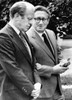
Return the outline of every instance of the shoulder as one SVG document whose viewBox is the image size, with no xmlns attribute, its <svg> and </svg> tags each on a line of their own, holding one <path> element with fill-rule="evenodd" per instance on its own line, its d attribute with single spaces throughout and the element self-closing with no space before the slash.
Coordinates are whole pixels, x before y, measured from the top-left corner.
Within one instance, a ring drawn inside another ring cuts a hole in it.
<svg viewBox="0 0 72 100">
<path fill-rule="evenodd" d="M 0 36 L 7 36 L 8 34 L 6 27 L 7 26 L 3 27 L 0 31 Z"/>
<path fill-rule="evenodd" d="M 54 34 L 54 31 L 49 29 L 44 30 L 49 34 Z"/>
<path fill-rule="evenodd" d="M 35 33 L 34 29 L 33 28 L 32 26 L 26 33 L 28 36 L 28 37 L 32 37 Z"/>
<path fill-rule="evenodd" d="M 0 42 L 1 40 L 4 41 L 11 41 L 9 33 L 11 34 L 10 28 L 9 28 L 8 24 L 4 26 L 0 31 Z"/>
<path fill-rule="evenodd" d="M 8 34 L 8 33 L 10 29 L 10 27 L 7 23 L 0 31 L 0 33 L 7 34 Z"/>
<path fill-rule="evenodd" d="M 45 30 L 47 34 L 51 36 L 55 36 L 55 34 L 53 30 L 47 29 Z"/>
</svg>

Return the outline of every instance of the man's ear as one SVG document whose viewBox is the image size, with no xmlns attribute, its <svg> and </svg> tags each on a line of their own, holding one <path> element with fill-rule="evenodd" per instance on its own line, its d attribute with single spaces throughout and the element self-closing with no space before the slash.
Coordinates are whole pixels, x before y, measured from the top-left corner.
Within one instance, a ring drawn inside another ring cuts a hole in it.
<svg viewBox="0 0 72 100">
<path fill-rule="evenodd" d="M 17 22 L 19 22 L 21 19 L 21 17 L 17 12 L 14 16 L 14 20 Z"/>
<path fill-rule="evenodd" d="M 50 19 L 47 20 L 47 26 L 49 23 Z"/>
<path fill-rule="evenodd" d="M 14 18 L 19 18 L 20 15 L 17 13 L 14 15 Z"/>
</svg>

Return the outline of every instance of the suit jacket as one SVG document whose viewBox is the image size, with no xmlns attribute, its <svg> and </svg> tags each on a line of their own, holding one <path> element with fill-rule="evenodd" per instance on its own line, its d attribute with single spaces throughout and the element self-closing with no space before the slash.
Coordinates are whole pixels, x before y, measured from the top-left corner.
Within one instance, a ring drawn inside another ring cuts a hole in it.
<svg viewBox="0 0 72 100">
<path fill-rule="evenodd" d="M 32 55 L 32 59 L 31 59 L 29 54 L 24 44 L 17 34 L 11 26 L 7 24 L 0 32 L 0 65 L 1 63 L 0 68 L 0 100 L 30 100 L 32 98 L 30 94 L 31 94 L 31 93 L 34 88 L 34 86 L 33 86 L 36 82 L 40 82 L 40 79 L 36 71 L 34 70 L 35 62 L 33 55 L 33 51 L 31 46 L 28 40 L 27 41 L 30 47 Z"/>
<path fill-rule="evenodd" d="M 40 74 L 41 80 L 43 85 L 41 93 L 40 98 L 49 98 L 53 96 L 55 92 L 57 86 L 57 88 L 60 95 L 62 91 L 61 90 L 61 86 L 60 77 L 57 73 L 56 75 L 51 74 L 52 71 L 50 67 L 51 67 L 57 64 L 58 63 L 57 50 L 56 40 L 54 32 L 50 30 L 46 29 L 47 38 L 51 38 L 50 39 L 52 45 L 53 51 L 53 55 L 47 46 L 43 41 L 36 31 L 35 31 L 33 27 L 31 27 L 27 32 L 27 34 L 32 45 L 33 45 L 36 59 L 37 59 L 37 62 L 43 65 L 47 65 L 45 69 L 45 67 L 42 67 L 39 71 L 38 69 L 39 73 L 39 76 Z"/>
</svg>

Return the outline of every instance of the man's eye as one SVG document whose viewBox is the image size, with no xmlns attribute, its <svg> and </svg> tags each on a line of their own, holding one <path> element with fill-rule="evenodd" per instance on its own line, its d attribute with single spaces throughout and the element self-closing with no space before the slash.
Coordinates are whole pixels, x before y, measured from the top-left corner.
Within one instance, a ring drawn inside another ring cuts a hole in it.
<svg viewBox="0 0 72 100">
<path fill-rule="evenodd" d="M 41 20 L 41 18 L 37 18 L 37 20 Z"/>
<path fill-rule="evenodd" d="M 32 18 L 28 18 L 28 20 L 32 20 Z"/>
<path fill-rule="evenodd" d="M 47 19 L 43 18 L 42 18 L 43 21 Z"/>
</svg>

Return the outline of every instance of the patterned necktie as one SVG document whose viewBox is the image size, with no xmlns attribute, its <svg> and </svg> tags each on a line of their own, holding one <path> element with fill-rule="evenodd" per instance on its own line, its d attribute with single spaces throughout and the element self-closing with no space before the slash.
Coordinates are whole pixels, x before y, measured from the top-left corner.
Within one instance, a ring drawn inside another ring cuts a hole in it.
<svg viewBox="0 0 72 100">
<path fill-rule="evenodd" d="M 49 38 L 48 39 L 45 33 L 43 33 L 42 36 L 44 40 L 45 43 L 51 52 L 54 57 L 54 53 L 53 50 L 54 52 L 53 47 Z"/>
<path fill-rule="evenodd" d="M 30 48 L 28 43 L 27 42 L 26 38 L 27 38 L 26 34 L 24 34 L 21 32 L 20 31 L 19 36 L 23 42 L 25 46 L 26 47 L 28 52 L 30 56 L 31 59 L 32 57 L 32 56 Z"/>
</svg>

